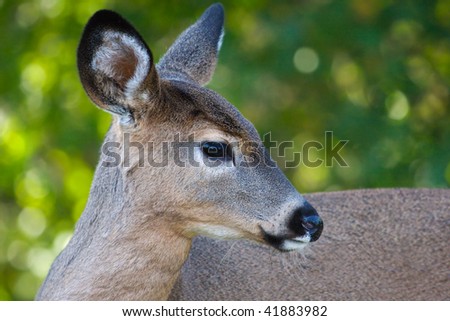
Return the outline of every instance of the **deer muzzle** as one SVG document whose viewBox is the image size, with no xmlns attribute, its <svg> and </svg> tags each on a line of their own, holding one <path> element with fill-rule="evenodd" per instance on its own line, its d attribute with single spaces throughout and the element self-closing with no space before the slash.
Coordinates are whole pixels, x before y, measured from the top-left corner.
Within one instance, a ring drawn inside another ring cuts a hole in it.
<svg viewBox="0 0 450 321">
<path fill-rule="evenodd" d="M 299 250 L 306 246 L 309 243 L 318 240 L 323 230 L 323 222 L 317 212 L 307 201 L 300 207 L 295 209 L 288 221 L 287 228 L 288 228 L 287 232 L 280 235 L 273 235 L 263 230 L 263 236 L 265 241 L 272 246 L 282 251 L 290 251 Z"/>
</svg>

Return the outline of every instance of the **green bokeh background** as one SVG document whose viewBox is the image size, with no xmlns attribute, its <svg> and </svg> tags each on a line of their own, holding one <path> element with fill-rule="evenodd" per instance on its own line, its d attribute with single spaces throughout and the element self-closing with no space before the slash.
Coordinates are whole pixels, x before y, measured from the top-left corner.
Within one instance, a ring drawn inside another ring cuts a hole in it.
<svg viewBox="0 0 450 321">
<path fill-rule="evenodd" d="M 215 76 L 209 87 L 222 94 L 253 122 L 261 134 L 271 131 L 273 140 L 294 140 L 296 148 L 287 152 L 287 159 L 308 140 L 324 141 L 324 131 L 333 131 L 335 140 L 349 140 L 342 154 L 350 167 L 339 166 L 310 168 L 303 166 L 284 170 L 300 192 L 383 187 L 448 187 L 450 183 L 450 122 L 449 99 L 450 64 L 450 2 L 426 0 L 403 1 L 383 0 L 311 0 L 305 1 L 223 0 L 226 11 L 226 35 Z M 143 35 L 156 57 L 160 57 L 180 32 L 194 21 L 211 2 L 207 1 L 173 1 L 46 0 L 24 1 L 0 0 L 0 300 L 28 300 L 33 298 L 52 261 L 70 237 L 74 225 L 85 205 L 101 141 L 109 125 L 110 116 L 94 107 L 82 90 L 75 64 L 75 52 L 84 24 L 97 9 L 106 8 L 116 10 L 132 22 Z"/>
</svg>

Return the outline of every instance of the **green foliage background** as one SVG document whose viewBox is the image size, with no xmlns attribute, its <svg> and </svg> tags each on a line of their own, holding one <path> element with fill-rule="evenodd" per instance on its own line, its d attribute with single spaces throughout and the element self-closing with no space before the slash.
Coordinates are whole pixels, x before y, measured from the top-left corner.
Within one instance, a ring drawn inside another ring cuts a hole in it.
<svg viewBox="0 0 450 321">
<path fill-rule="evenodd" d="M 294 140 L 297 152 L 307 140 L 324 141 L 324 131 L 333 131 L 336 139 L 350 140 L 342 153 L 350 167 L 339 166 L 310 168 L 303 166 L 286 170 L 287 175 L 301 192 L 383 187 L 448 187 L 450 183 L 450 122 L 449 99 L 450 57 L 450 2 L 445 0 L 416 0 L 412 1 L 376 0 L 347 1 L 333 0 L 283 1 L 253 0 L 223 0 L 226 11 L 226 35 L 215 77 L 209 86 L 231 101 L 263 133 L 270 131 L 275 140 Z M 142 0 L 134 1 L 92 0 L 46 0 L 24 1 L 0 0 L 0 289 L 0 300 L 28 300 L 33 298 L 52 261 L 70 237 L 74 224 L 84 208 L 101 141 L 109 125 L 110 116 L 96 108 L 87 98 L 79 82 L 75 62 L 75 52 L 84 24 L 96 10 L 106 7 L 120 12 L 140 30 L 156 57 L 160 57 L 180 32 L 194 21 L 211 2 L 207 1 Z"/>
</svg>

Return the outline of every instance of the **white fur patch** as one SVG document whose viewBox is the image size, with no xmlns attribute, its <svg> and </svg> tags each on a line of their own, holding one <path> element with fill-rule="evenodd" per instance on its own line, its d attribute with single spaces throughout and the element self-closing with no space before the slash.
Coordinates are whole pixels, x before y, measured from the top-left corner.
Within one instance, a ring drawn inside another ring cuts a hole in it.
<svg viewBox="0 0 450 321">
<path fill-rule="evenodd" d="M 296 237 L 292 239 L 292 240 L 305 243 L 309 243 L 311 241 L 311 237 L 308 233 L 300 237 Z"/>
<path fill-rule="evenodd" d="M 282 250 L 287 251 L 299 251 L 305 248 L 308 244 L 308 243 L 301 242 L 297 241 L 290 240 L 286 240 L 282 242 L 281 248 Z"/>
<path fill-rule="evenodd" d="M 110 77 L 115 78 L 120 76 L 115 68 L 114 59 L 124 59 L 127 55 L 127 49 L 132 51 L 137 60 L 136 66 L 134 68 L 134 73 L 132 77 L 128 79 L 125 88 L 125 94 L 127 99 L 132 99 L 136 91 L 145 79 L 150 69 L 150 57 L 145 47 L 143 47 L 139 40 L 133 37 L 123 33 L 111 31 L 108 31 L 103 34 L 104 44 L 95 52 L 91 66 L 95 70 L 101 71 Z"/>
<path fill-rule="evenodd" d="M 225 33 L 223 26 L 221 32 L 221 33 L 219 37 L 219 39 L 217 45 L 217 53 L 219 52 L 223 43 L 223 41 Z"/>
</svg>

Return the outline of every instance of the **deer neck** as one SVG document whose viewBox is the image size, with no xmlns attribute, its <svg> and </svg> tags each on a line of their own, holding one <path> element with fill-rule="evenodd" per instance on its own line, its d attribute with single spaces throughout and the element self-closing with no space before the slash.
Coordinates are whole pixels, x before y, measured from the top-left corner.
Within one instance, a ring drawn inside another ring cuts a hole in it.
<svg viewBox="0 0 450 321">
<path fill-rule="evenodd" d="M 164 220 L 164 215 L 152 213 L 148 208 L 137 208 L 131 203 L 133 186 L 124 182 L 123 170 L 119 167 L 108 167 L 102 166 L 104 155 L 102 155 L 95 174 L 86 208 L 77 224 L 73 238 L 58 259 L 65 261 L 65 269 L 60 271 L 60 277 L 71 280 L 65 296 L 70 299 L 107 300 L 119 299 L 124 300 L 142 299 L 155 300 L 167 299 L 190 250 L 191 239 L 174 232 Z M 113 135 L 108 133 L 109 141 L 114 141 Z"/>
</svg>

